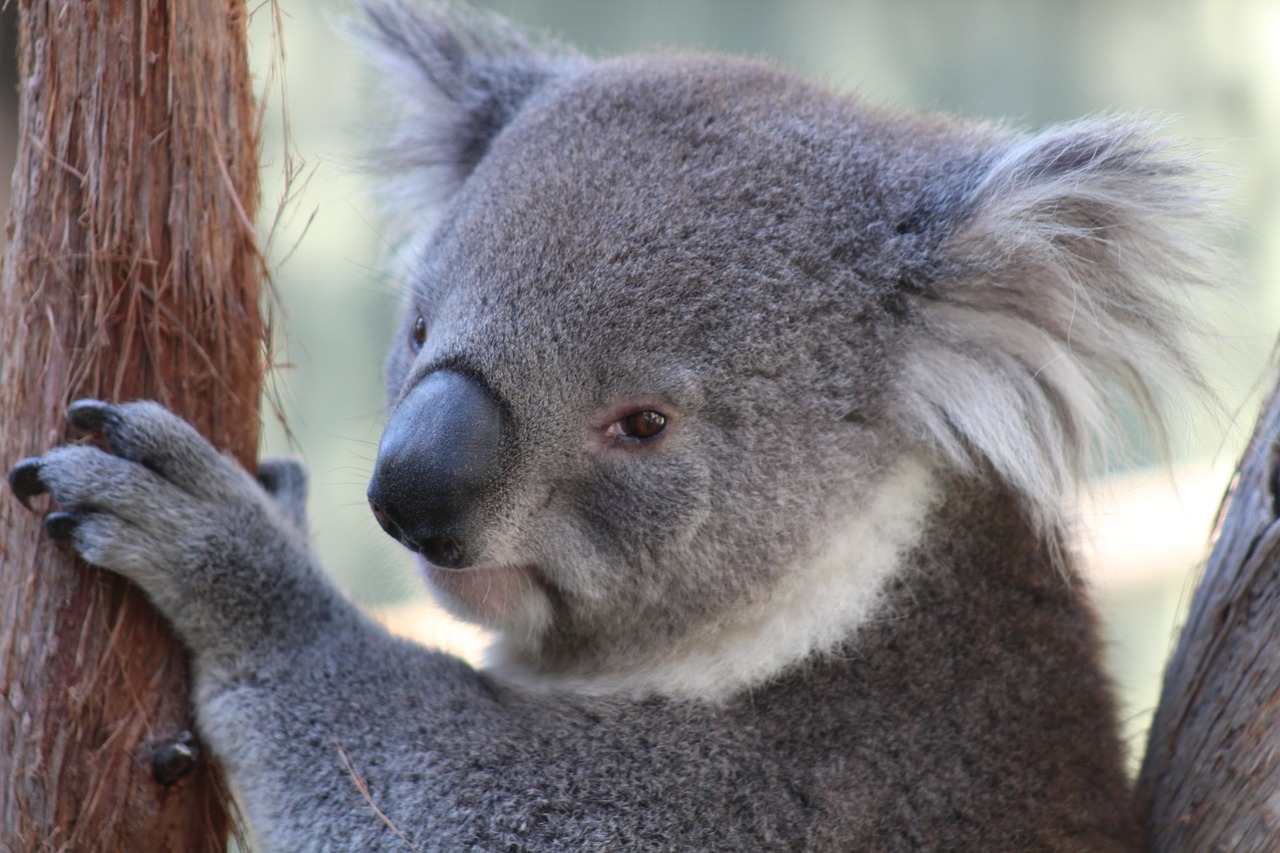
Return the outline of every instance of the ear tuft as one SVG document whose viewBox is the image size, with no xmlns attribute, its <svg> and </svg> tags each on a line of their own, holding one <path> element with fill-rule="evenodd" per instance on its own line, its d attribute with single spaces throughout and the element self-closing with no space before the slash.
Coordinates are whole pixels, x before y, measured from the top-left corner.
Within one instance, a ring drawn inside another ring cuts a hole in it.
<svg viewBox="0 0 1280 853">
<path fill-rule="evenodd" d="M 553 47 L 534 48 L 527 39 L 499 17 L 472 9 L 434 3 L 413 5 L 399 0 L 365 0 L 360 4 L 365 15 L 351 30 L 375 66 L 385 74 L 391 119 L 370 166 L 385 178 L 380 196 L 399 222 L 411 222 L 416 232 L 429 227 L 441 205 L 458 189 L 486 154 L 492 141 L 512 119 L 535 91 L 573 63 L 567 51 Z"/>
<path fill-rule="evenodd" d="M 1204 392 L 1209 390 L 1188 349 L 1187 289 L 1209 284 L 1229 269 L 1217 252 L 1195 236 L 1213 210 L 1204 191 L 1203 168 L 1156 137 L 1151 125 L 1138 120 L 1097 119 L 1056 127 L 1035 135 L 1014 137 L 985 159 L 932 263 L 935 274 L 920 303 L 922 330 L 907 364 L 907 421 L 951 460 L 966 470 L 985 463 L 1023 496 L 1035 521 L 1043 527 L 1061 526 L 1063 501 L 1091 466 L 1099 434 L 1114 433 L 1118 410 L 1137 410 L 1161 449 L 1168 445 L 1157 402 L 1167 385 L 1188 381 Z"/>
</svg>

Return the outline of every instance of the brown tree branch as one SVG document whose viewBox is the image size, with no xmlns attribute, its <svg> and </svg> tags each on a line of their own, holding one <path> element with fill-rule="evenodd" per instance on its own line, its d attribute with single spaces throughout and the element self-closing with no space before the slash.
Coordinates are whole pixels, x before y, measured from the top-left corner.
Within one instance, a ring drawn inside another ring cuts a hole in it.
<svg viewBox="0 0 1280 853">
<path fill-rule="evenodd" d="M 74 398 L 158 399 L 191 421 L 217 444 L 251 465 L 257 450 L 265 336 L 260 307 L 264 269 L 250 221 L 258 206 L 258 133 L 247 58 L 245 8 L 234 0 L 103 0 L 91 3 L 22 0 L 20 146 L 14 180 L 9 245 L 0 293 L 0 467 L 68 439 L 64 408 Z M 139 592 L 116 578 L 74 563 L 47 543 L 38 518 L 0 494 L 0 850 L 223 850 L 228 826 L 226 786 L 213 763 L 197 760 L 195 772 L 182 776 L 181 733 L 191 728 L 184 654 Z M 158 750 L 167 771 L 152 773 Z"/>
<path fill-rule="evenodd" d="M 1280 849 L 1280 640 L 1280 482 L 1277 477 L 1280 454 L 1280 382 L 1272 391 L 1226 498 L 1215 543 L 1166 674 L 1139 781 L 1138 798 L 1157 851 L 1272 851 Z"/>
</svg>

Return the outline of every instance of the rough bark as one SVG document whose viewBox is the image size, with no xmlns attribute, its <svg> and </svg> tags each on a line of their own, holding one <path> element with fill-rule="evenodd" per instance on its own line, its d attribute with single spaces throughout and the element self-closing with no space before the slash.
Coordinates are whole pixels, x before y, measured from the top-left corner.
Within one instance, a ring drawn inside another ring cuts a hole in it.
<svg viewBox="0 0 1280 853">
<path fill-rule="evenodd" d="M 1274 851 L 1280 848 L 1280 643 L 1280 466 L 1280 386 L 1272 391 L 1220 512 L 1217 537 L 1167 671 L 1139 782 L 1138 797 L 1157 851 Z"/>
<path fill-rule="evenodd" d="M 258 202 L 258 129 L 246 51 L 246 10 L 238 0 L 21 0 L 20 141 L 0 308 L 0 468 L 74 437 L 65 426 L 64 407 L 78 397 L 157 399 L 189 419 L 218 445 L 250 465 L 257 449 L 264 344 L 260 302 L 263 268 L 251 222 Z M 116 578 L 74 562 L 45 541 L 39 515 L 25 511 L 5 489 L 0 501 L 0 850 L 224 850 L 229 823 L 226 787 L 216 766 L 207 760 L 169 787 L 153 779 L 152 755 L 191 727 L 184 654 L 139 592 Z"/>
</svg>

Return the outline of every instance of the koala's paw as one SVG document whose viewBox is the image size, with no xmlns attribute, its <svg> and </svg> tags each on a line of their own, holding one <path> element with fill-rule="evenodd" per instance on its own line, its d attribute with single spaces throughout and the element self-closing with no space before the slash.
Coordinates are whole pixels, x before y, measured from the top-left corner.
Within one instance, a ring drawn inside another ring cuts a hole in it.
<svg viewBox="0 0 1280 853">
<path fill-rule="evenodd" d="M 300 460 L 289 458 L 271 458 L 261 460 L 258 465 L 257 481 L 271 498 L 284 516 L 303 534 L 307 533 L 306 506 L 308 479 L 306 467 Z"/>
<path fill-rule="evenodd" d="M 143 587 L 168 615 L 229 580 L 228 573 L 251 571 L 270 542 L 287 538 L 278 534 L 281 513 L 271 507 L 268 496 L 243 469 L 215 449 L 190 425 L 154 402 L 140 402 L 115 405 L 83 399 L 69 406 L 68 418 L 77 428 L 101 431 L 111 452 L 87 446 L 63 446 L 16 464 L 8 480 L 17 498 L 29 507 L 34 496 L 47 492 L 58 508 L 44 519 L 47 535 L 72 546 L 87 562 L 126 576 Z"/>
</svg>

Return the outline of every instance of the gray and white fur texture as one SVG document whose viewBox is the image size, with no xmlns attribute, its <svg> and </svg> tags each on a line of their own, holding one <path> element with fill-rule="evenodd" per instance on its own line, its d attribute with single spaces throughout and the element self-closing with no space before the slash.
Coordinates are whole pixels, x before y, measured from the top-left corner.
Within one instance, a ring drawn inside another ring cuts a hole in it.
<svg viewBox="0 0 1280 853">
<path fill-rule="evenodd" d="M 91 562 L 141 584 L 192 651 L 199 735 L 227 769 L 261 850 L 1140 850 L 1093 609 L 1067 535 L 1073 487 L 1116 405 L 1154 415 L 1164 374 L 1197 377 L 1182 343 L 1183 293 L 1213 277 L 1213 259 L 1192 236 L 1203 213 L 1198 169 L 1141 121 L 1105 117 L 1029 133 L 996 125 L 875 108 L 765 63 L 717 56 L 644 56 L 599 60 L 535 46 L 501 22 L 471 11 L 367 2 L 362 34 L 395 101 L 381 162 L 404 247 L 397 272 L 409 282 L 387 369 L 389 419 L 368 497 L 381 524 L 417 555 L 427 582 L 451 611 L 492 628 L 498 638 L 484 670 L 389 635 L 335 591 L 307 546 L 298 468 L 272 462 L 256 480 L 154 403 L 76 403 L 72 422 L 105 432 L 111 451 L 65 446 L 19 464 L 9 478 L 22 499 L 47 490 L 58 507 L 46 526 Z"/>
</svg>

